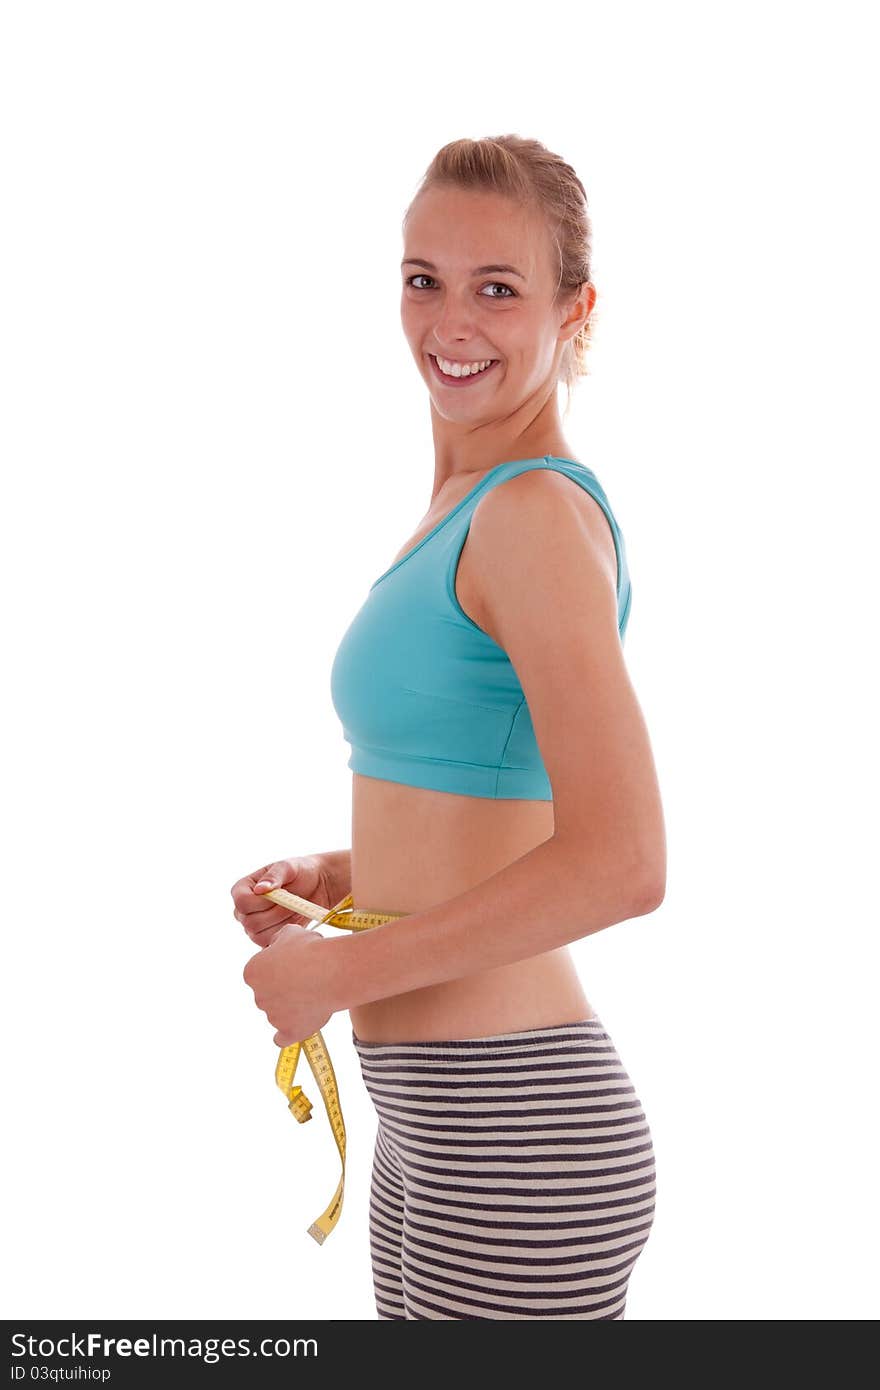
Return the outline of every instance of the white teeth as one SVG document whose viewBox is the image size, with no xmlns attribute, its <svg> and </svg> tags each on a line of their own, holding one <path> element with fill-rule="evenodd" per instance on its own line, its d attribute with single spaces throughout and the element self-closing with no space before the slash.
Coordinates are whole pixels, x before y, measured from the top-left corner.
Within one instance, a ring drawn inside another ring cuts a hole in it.
<svg viewBox="0 0 880 1390">
<path fill-rule="evenodd" d="M 434 356 L 435 360 L 443 373 L 454 377 L 469 376 L 484 370 L 496 359 L 486 359 L 479 362 L 464 365 Z"/>
</svg>

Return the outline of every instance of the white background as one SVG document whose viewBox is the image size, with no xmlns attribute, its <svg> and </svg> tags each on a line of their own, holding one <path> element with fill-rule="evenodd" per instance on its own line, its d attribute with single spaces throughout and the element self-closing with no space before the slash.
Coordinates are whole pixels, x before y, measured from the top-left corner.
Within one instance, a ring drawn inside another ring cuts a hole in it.
<svg viewBox="0 0 880 1390">
<path fill-rule="evenodd" d="M 338 1159 L 314 1083 L 315 1123 L 297 1127 L 273 1081 L 276 1045 L 240 974 L 254 948 L 232 916 L 231 883 L 272 858 L 350 844 L 350 772 L 328 687 L 332 654 L 355 609 L 425 513 L 434 471 L 427 399 L 399 325 L 400 221 L 425 166 L 448 139 L 513 132 L 538 138 L 575 165 L 590 195 L 602 324 L 565 433 L 603 483 L 626 536 L 634 593 L 625 653 L 652 738 L 667 818 L 669 874 L 662 908 L 574 946 L 586 991 L 624 1057 L 650 1118 L 659 1168 L 656 1225 L 631 1279 L 627 1319 L 862 1319 L 876 1317 L 876 719 L 878 240 L 873 53 L 864 4 L 479 5 L 462 10 L 238 4 L 152 3 L 4 6 L 0 23 L 2 254 L 4 782 L 5 1316 L 40 1318 L 375 1318 L 366 1227 L 374 1120 L 342 1013 L 324 1030 L 337 1068 L 350 1143 L 345 1214 L 323 1248 L 305 1233 L 337 1184 Z"/>
</svg>

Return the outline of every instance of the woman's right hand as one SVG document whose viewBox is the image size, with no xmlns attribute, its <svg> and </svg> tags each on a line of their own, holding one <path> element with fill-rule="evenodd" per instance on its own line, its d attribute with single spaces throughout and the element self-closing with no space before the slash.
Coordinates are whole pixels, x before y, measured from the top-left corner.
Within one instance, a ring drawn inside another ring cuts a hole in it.
<svg viewBox="0 0 880 1390">
<path fill-rule="evenodd" d="M 243 926 L 249 937 L 261 948 L 270 944 L 287 923 L 313 927 L 315 920 L 265 899 L 265 894 L 275 888 L 283 888 L 328 909 L 342 899 L 344 892 L 338 892 L 322 854 L 313 854 L 281 860 L 261 867 L 237 881 L 230 890 L 235 905 L 234 916 Z"/>
</svg>

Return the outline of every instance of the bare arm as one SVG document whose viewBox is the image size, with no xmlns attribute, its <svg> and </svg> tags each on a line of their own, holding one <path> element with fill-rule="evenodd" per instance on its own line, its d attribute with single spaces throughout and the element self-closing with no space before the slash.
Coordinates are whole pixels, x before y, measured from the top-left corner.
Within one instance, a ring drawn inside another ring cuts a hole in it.
<svg viewBox="0 0 880 1390">
<path fill-rule="evenodd" d="M 554 836 L 473 888 L 425 911 L 416 912 L 368 931 L 329 941 L 334 957 L 328 957 L 334 1010 L 347 1008 L 529 958 L 619 922 L 654 910 L 662 895 L 649 882 L 646 865 L 634 863 L 628 879 L 620 876 L 622 865 L 599 852 L 591 855 L 564 845 Z"/>
<path fill-rule="evenodd" d="M 474 512 L 469 542 L 487 632 L 507 650 L 523 687 L 554 796 L 555 834 L 511 864 L 454 898 L 365 932 L 327 940 L 325 958 L 335 1009 L 347 1008 L 535 956 L 613 924 L 654 910 L 664 898 L 666 865 L 665 833 L 659 789 L 646 726 L 626 668 L 618 632 L 615 582 L 607 561 L 607 521 L 596 503 L 572 483 L 556 474 L 525 473 L 490 491 Z"/>
</svg>

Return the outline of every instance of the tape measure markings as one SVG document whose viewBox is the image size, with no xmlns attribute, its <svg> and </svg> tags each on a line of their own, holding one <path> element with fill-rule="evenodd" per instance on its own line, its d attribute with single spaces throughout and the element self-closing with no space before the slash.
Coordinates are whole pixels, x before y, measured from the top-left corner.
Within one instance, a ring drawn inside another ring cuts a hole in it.
<svg viewBox="0 0 880 1390">
<path fill-rule="evenodd" d="M 321 1245 L 338 1222 L 343 1207 L 346 1154 L 346 1134 L 336 1075 L 325 1041 L 320 1030 L 308 1038 L 281 1049 L 275 1072 L 276 1083 L 288 1099 L 288 1108 L 300 1124 L 311 1119 L 312 1103 L 294 1080 L 300 1056 L 303 1051 L 318 1084 L 341 1161 L 341 1176 L 333 1197 L 325 1210 L 308 1228 L 308 1233 Z M 279 887 L 261 895 L 271 899 L 279 905 L 313 919 L 316 926 L 332 925 L 351 930 L 367 930 L 405 915 L 401 913 L 379 913 L 353 909 L 353 896 L 350 892 L 330 910 Z"/>
</svg>

